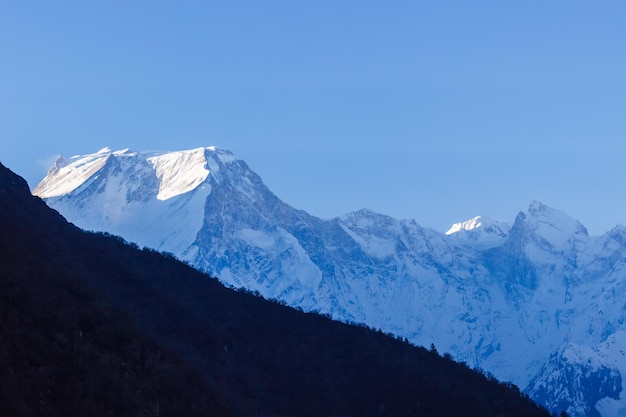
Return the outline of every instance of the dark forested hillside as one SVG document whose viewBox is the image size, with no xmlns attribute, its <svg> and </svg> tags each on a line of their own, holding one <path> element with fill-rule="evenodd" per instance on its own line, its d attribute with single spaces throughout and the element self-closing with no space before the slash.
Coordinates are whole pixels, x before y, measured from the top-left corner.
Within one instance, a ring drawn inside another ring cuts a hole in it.
<svg viewBox="0 0 626 417">
<path fill-rule="evenodd" d="M 25 182 L 0 164 L 0 416 L 190 416 L 195 415 L 284 416 L 548 416 L 515 388 L 481 375 L 435 354 L 371 330 L 339 323 L 314 314 L 307 314 L 240 292 L 233 291 L 171 257 L 134 247 L 115 237 L 82 232 L 30 194 Z"/>
</svg>

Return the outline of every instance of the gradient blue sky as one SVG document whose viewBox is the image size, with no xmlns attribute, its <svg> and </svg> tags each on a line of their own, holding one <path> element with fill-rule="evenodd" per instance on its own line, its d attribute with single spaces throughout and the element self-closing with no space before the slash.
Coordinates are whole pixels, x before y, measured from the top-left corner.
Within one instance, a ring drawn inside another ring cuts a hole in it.
<svg viewBox="0 0 626 417">
<path fill-rule="evenodd" d="M 0 1 L 0 6 L 0 161 L 35 185 L 44 175 L 55 156 L 95 152 L 104 146 L 142 150 L 173 150 L 212 145 L 228 149 L 247 162 L 283 201 L 321 217 L 331 217 L 363 207 L 445 231 L 450 224 L 480 214 L 510 222 L 535 199 L 573 215 L 597 235 L 626 220 L 626 2 L 622 1 L 196 1 Z"/>
</svg>

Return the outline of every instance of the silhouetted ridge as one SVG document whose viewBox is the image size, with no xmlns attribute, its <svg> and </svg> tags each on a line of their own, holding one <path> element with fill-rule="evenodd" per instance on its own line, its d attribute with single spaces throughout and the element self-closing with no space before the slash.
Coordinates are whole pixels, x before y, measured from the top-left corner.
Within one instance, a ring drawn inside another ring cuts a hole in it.
<svg viewBox="0 0 626 417">
<path fill-rule="evenodd" d="M 224 415 L 257 416 L 545 416 L 549 415 L 512 386 L 502 384 L 450 360 L 369 329 L 342 324 L 315 314 L 306 314 L 249 294 L 233 291 L 170 256 L 138 248 L 110 235 L 83 233 L 30 194 L 25 182 L 0 164 L 0 415 L 93 416 L 157 416 Z"/>
<path fill-rule="evenodd" d="M 40 200 L 31 196 L 26 182 L 0 164 L 0 416 L 139 416 L 170 415 L 201 416 L 230 414 L 216 399 L 205 380 L 172 350 L 138 329 L 125 313 L 90 288 L 86 279 L 94 269 L 80 260 L 81 250 L 77 248 L 92 239 L 70 224 Z"/>
</svg>

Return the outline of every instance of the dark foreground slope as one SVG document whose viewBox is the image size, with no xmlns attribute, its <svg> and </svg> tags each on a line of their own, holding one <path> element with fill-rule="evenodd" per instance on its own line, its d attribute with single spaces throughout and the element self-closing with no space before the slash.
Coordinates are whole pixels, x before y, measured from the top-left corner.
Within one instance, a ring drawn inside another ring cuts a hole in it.
<svg viewBox="0 0 626 417">
<path fill-rule="evenodd" d="M 314 314 L 307 314 L 246 294 L 224 288 L 218 282 L 169 257 L 129 246 L 115 237 L 81 232 L 30 194 L 24 181 L 0 165 L 0 415 L 92 416 L 107 415 L 159 416 L 222 415 L 255 416 L 544 416 L 548 414 L 510 387 L 500 384 L 451 361 L 368 329 L 345 325 Z"/>
<path fill-rule="evenodd" d="M 0 417 L 49 416 L 155 416 L 159 415 L 202 416 L 227 415 L 227 408 L 219 402 L 207 383 L 180 356 L 140 330 L 124 312 L 89 287 L 99 279 L 103 282 L 110 280 L 109 271 L 98 274 L 93 256 L 100 244 L 64 221 L 58 214 L 31 197 L 25 182 L 0 165 Z"/>
</svg>

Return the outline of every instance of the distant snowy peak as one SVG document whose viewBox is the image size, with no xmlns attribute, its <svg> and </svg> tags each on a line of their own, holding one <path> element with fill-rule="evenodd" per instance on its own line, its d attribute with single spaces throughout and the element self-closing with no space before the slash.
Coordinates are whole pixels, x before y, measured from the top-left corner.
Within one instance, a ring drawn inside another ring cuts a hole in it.
<svg viewBox="0 0 626 417">
<path fill-rule="evenodd" d="M 41 183 L 34 189 L 33 194 L 43 198 L 59 197 L 70 194 L 91 180 L 96 179 L 113 159 L 118 167 L 136 165 L 137 158 L 150 167 L 158 181 L 157 200 L 166 200 L 193 190 L 205 181 L 213 169 L 218 169 L 219 163 L 228 163 L 235 160 L 233 154 L 228 151 L 211 147 L 203 147 L 189 150 L 170 152 L 149 152 L 143 153 L 133 152 L 128 149 L 113 151 L 109 148 L 104 148 L 94 154 L 77 155 L 67 159 L 60 156 Z"/>
<path fill-rule="evenodd" d="M 539 230 L 543 225 L 547 225 L 556 231 L 566 235 L 571 235 L 579 233 L 588 235 L 586 228 L 579 222 L 564 212 L 552 208 L 538 201 L 535 201 L 529 205 L 527 223 Z"/>
<path fill-rule="evenodd" d="M 483 226 L 483 222 L 490 221 L 482 216 L 477 216 L 463 222 L 453 224 L 449 230 L 444 234 L 449 235 L 462 231 L 468 231 L 473 230 L 479 227 Z"/>
<path fill-rule="evenodd" d="M 463 222 L 453 224 L 449 230 L 445 233 L 453 243 L 465 245 L 471 245 L 477 248 L 482 249 L 495 246 L 502 244 L 508 235 L 511 227 L 510 223 L 504 222 L 499 222 L 487 217 L 481 216 L 477 216 Z"/>
<path fill-rule="evenodd" d="M 541 246 L 545 246 L 546 243 L 550 246 L 559 251 L 568 250 L 572 248 L 576 241 L 584 240 L 589 237 L 587 229 L 578 221 L 574 219 L 564 212 L 554 209 L 538 201 L 533 201 L 529 207 L 527 213 L 519 213 L 511 230 L 511 236 L 515 239 L 521 239 L 526 242 L 535 242 Z"/>
</svg>

